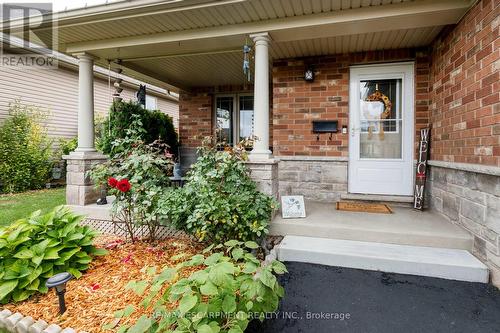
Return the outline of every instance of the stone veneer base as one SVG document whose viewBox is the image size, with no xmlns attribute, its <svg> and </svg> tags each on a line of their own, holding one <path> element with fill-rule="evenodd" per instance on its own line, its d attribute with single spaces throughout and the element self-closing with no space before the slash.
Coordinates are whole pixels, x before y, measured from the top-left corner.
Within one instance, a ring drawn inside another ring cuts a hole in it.
<svg viewBox="0 0 500 333">
<path fill-rule="evenodd" d="M 306 199 L 324 202 L 331 202 L 340 200 L 342 194 L 347 194 L 347 172 L 348 162 L 347 158 L 323 157 L 306 157 L 295 156 L 291 157 L 279 157 L 278 178 L 279 176 L 279 195 L 303 195 Z"/>
<path fill-rule="evenodd" d="M 250 171 L 250 176 L 257 184 L 258 189 L 265 194 L 270 195 L 279 200 L 278 173 L 278 161 L 274 159 L 268 159 L 270 160 L 254 161 L 246 161 L 245 163 Z"/>
<path fill-rule="evenodd" d="M 490 270 L 492 283 L 500 288 L 500 176 L 496 175 L 500 168 L 490 167 L 486 168 L 468 165 L 466 169 L 459 164 L 449 163 L 439 163 L 431 162 L 427 188 L 427 200 L 431 209 L 438 211 L 450 221 L 468 230 L 474 236 L 473 249 L 473 254 L 484 262 Z"/>
<path fill-rule="evenodd" d="M 99 194 L 92 182 L 88 174 L 88 173 L 95 165 L 100 164 L 106 161 L 108 157 L 107 156 L 97 152 L 73 152 L 62 157 L 67 161 L 67 171 L 66 180 L 67 184 L 66 191 L 66 203 L 69 205 L 86 205 L 91 203 L 95 203 L 99 196 Z"/>
</svg>

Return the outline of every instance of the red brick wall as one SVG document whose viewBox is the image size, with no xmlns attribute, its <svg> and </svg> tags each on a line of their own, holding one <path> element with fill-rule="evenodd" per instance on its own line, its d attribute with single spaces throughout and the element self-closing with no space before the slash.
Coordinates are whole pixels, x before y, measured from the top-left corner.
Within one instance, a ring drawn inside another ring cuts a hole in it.
<svg viewBox="0 0 500 333">
<path fill-rule="evenodd" d="M 416 60 L 415 71 L 416 103 L 415 112 L 416 130 L 428 123 L 429 99 L 429 55 L 427 50 L 417 50 L 403 49 L 395 50 L 378 51 L 276 61 L 273 66 L 273 138 L 274 155 L 333 156 L 348 156 L 348 134 L 335 133 L 330 141 L 329 135 L 322 134 L 317 141 L 317 135 L 312 133 L 312 119 L 339 120 L 339 128 L 349 125 L 348 119 L 349 111 L 348 103 L 349 93 L 349 66 L 355 64 L 412 60 Z M 303 81 L 303 75 L 306 64 L 314 67 L 316 76 L 314 82 L 310 83 Z"/>
<path fill-rule="evenodd" d="M 195 148 L 199 147 L 202 141 L 203 137 L 214 135 L 214 96 L 217 94 L 242 93 L 253 93 L 253 85 L 248 84 L 246 85 L 223 86 L 213 87 L 198 87 L 189 92 L 181 91 L 179 98 L 179 136 L 183 147 L 191 148 Z M 272 100 L 270 102 L 272 106 Z"/>
<path fill-rule="evenodd" d="M 431 159 L 456 162 L 475 163 L 500 166 L 500 106 L 499 102 L 500 88 L 499 72 L 500 68 L 500 48 L 499 27 L 500 1 L 479 1 L 468 13 L 457 26 L 442 33 L 433 44 L 431 78 L 433 84 L 431 94 L 432 104 L 431 111 L 432 131 Z"/>
<path fill-rule="evenodd" d="M 192 93 L 182 92 L 179 97 L 179 135 L 182 146 L 194 148 L 199 146 L 203 137 L 212 135 L 212 128 L 213 104 L 212 95 L 208 93 L 196 92 Z"/>
</svg>

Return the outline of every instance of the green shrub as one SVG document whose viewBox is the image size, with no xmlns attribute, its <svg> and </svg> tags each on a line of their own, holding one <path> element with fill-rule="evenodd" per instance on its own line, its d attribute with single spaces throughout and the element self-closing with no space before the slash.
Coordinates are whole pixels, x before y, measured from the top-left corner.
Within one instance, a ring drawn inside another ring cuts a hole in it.
<svg viewBox="0 0 500 333">
<path fill-rule="evenodd" d="M 79 226 L 82 217 L 74 214 L 68 209 L 58 205 L 52 212 L 42 215 L 37 210 L 28 218 L 19 220 L 9 226 L 0 229 L 0 302 L 5 303 L 11 300 L 21 301 L 26 299 L 37 292 L 45 293 L 48 291 L 45 283 L 48 278 L 60 272 L 69 272 L 77 278 L 81 276 L 80 272 L 87 269 L 92 259 L 91 255 L 99 255 L 106 254 L 105 250 L 95 248 L 92 243 L 96 234 L 87 226 Z"/>
<path fill-rule="evenodd" d="M 59 159 L 64 155 L 68 155 L 72 152 L 77 148 L 78 142 L 77 137 L 74 137 L 70 139 L 63 138 L 59 138 L 59 148 L 56 152 L 55 154 L 57 159 Z"/>
<path fill-rule="evenodd" d="M 146 110 L 141 105 L 134 102 L 119 102 L 113 104 L 110 109 L 109 118 L 102 122 L 100 133 L 100 137 L 98 140 L 98 147 L 103 153 L 112 155 L 119 152 L 118 147 L 113 147 L 113 142 L 117 139 L 125 138 L 132 122 L 134 114 L 138 116 L 142 124 L 145 131 L 141 134 L 141 138 L 147 145 L 159 139 L 168 145 L 170 152 L 177 155 L 178 147 L 178 137 L 171 117 L 157 110 Z"/>
<path fill-rule="evenodd" d="M 277 207 L 277 203 L 273 198 L 258 191 L 255 183 L 250 177 L 248 169 L 244 162 L 246 155 L 244 149 L 228 149 L 220 151 L 205 142 L 203 147 L 198 150 L 199 158 L 188 173 L 186 185 L 182 188 L 173 189 L 166 192 L 160 203 L 162 213 L 169 218 L 176 228 L 194 235 L 201 241 L 205 240 L 222 243 L 230 239 L 247 240 L 256 240 L 266 234 L 273 210 Z"/>
<path fill-rule="evenodd" d="M 36 106 L 24 105 L 17 101 L 9 105 L 9 116 L 0 127 L 0 192 L 6 192 L 8 193 L 25 191 L 31 189 L 39 189 L 43 187 L 49 179 L 49 175 L 52 165 L 51 158 L 52 154 L 51 147 L 52 142 L 48 139 L 45 128 L 39 122 L 47 115 Z"/>
<path fill-rule="evenodd" d="M 275 275 L 287 272 L 285 265 L 278 261 L 260 262 L 247 250 L 258 248 L 257 244 L 253 242 L 244 243 L 233 240 L 225 242 L 225 246 L 219 245 L 214 248 L 219 251 L 211 253 L 211 247 L 174 268 L 165 268 L 158 275 L 153 269 L 148 269 L 152 280 L 131 282 L 126 286 L 141 296 L 149 286 L 149 292 L 141 304 L 146 308 L 153 306 L 154 317 L 143 316 L 131 327 L 121 327 L 119 332 L 190 332 L 213 333 L 243 333 L 251 319 L 263 320 L 266 314 L 277 310 L 280 298 L 284 296 L 284 289 L 279 284 Z M 169 284 L 177 279 L 181 270 L 186 267 L 201 266 L 205 268 L 196 271 L 188 277 L 179 280 L 169 287 L 163 295 L 159 293 L 165 284 Z M 114 314 L 117 318 L 132 314 L 134 309 L 130 306 Z M 171 304 L 176 304 L 172 310 Z"/>
<path fill-rule="evenodd" d="M 155 239 L 156 231 L 162 217 L 159 213 L 158 203 L 164 189 L 168 187 L 170 183 L 169 175 L 172 175 L 173 161 L 163 153 L 165 149 L 164 144 L 157 142 L 146 144 L 140 139 L 143 132 L 142 123 L 138 115 L 133 115 L 130 127 L 127 131 L 125 138 L 115 140 L 112 144 L 118 152 L 106 162 L 95 166 L 90 173 L 91 178 L 97 186 L 111 185 L 110 193 L 115 195 L 117 199 L 113 201 L 111 213 L 114 220 L 123 223 L 130 239 L 135 240 L 134 230 L 136 225 L 145 225 L 148 229 L 150 238 Z M 129 188 L 125 191 L 115 184 L 120 181 L 127 181 Z"/>
</svg>

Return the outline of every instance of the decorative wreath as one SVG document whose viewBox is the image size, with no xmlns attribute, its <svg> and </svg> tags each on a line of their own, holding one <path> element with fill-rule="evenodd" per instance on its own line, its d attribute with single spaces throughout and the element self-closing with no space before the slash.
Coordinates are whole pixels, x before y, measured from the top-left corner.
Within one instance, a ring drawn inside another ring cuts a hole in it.
<svg viewBox="0 0 500 333">
<path fill-rule="evenodd" d="M 375 92 L 370 95 L 366 98 L 366 101 L 378 101 L 383 103 L 385 108 L 384 109 L 380 116 L 380 119 L 385 119 L 389 117 L 391 112 L 392 107 L 392 103 L 388 97 L 379 91 L 377 87 Z M 381 140 L 385 139 L 384 138 L 384 131 L 383 124 L 381 124 L 379 134 Z M 371 138 L 372 134 L 372 126 L 369 126 L 368 130 L 369 132 L 369 138 Z"/>
</svg>

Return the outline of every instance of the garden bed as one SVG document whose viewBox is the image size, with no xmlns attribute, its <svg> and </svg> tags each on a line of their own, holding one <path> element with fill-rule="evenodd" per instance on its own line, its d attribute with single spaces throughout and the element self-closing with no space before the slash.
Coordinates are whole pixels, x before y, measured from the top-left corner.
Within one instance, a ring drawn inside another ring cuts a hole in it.
<svg viewBox="0 0 500 333">
<path fill-rule="evenodd" d="M 66 300 L 67 310 L 62 316 L 58 316 L 58 302 L 56 294 L 51 290 L 47 294 L 34 296 L 27 301 L 17 304 L 7 304 L 3 307 L 15 313 L 19 312 L 26 316 L 32 316 L 35 320 L 42 319 L 49 323 L 55 323 L 62 327 L 70 327 L 78 331 L 97 332 L 105 332 L 102 326 L 109 323 L 114 323 L 117 329 L 122 324 L 133 323 L 142 315 L 148 312 L 140 304 L 142 297 L 125 288 L 129 281 L 146 279 L 147 275 L 144 268 L 149 267 L 161 268 L 167 266 L 174 266 L 184 258 L 174 260 L 170 259 L 175 255 L 184 254 L 189 257 L 202 251 L 203 245 L 184 237 L 167 239 L 153 243 L 138 241 L 134 243 L 126 242 L 122 238 L 107 236 L 103 236 L 96 239 L 95 243 L 97 247 L 106 247 L 110 254 L 95 258 L 90 267 L 80 279 L 71 280 L 67 285 Z M 128 305 L 133 305 L 136 310 L 131 316 L 119 320 L 114 318 L 114 313 Z M 189 267 L 182 271 L 181 276 L 187 276 L 200 267 Z"/>
</svg>

